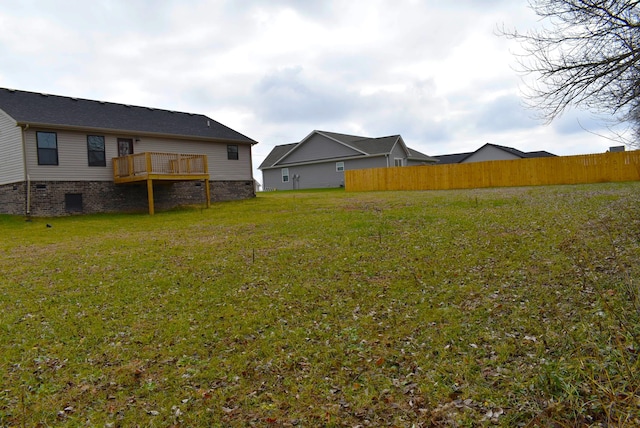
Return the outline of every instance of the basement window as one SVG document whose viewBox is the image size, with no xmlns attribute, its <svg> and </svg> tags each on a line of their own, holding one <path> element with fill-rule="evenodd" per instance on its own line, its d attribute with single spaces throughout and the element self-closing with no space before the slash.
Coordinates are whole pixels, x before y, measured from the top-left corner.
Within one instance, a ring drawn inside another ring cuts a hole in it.
<svg viewBox="0 0 640 428">
<path fill-rule="evenodd" d="M 65 211 L 70 213 L 75 212 L 82 212 L 83 208 L 83 199 L 81 193 L 65 193 Z"/>
</svg>

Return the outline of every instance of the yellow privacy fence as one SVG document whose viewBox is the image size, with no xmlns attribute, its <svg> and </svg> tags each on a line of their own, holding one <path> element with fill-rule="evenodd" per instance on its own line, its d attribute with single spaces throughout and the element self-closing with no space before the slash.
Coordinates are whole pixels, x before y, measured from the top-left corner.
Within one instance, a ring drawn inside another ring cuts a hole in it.
<svg viewBox="0 0 640 428">
<path fill-rule="evenodd" d="M 395 190 L 435 190 L 519 186 L 590 183 L 640 180 L 640 151 L 601 153 L 600 154 L 479 162 L 459 164 L 432 165 L 354 170 L 345 171 L 345 190 L 350 191 Z"/>
</svg>

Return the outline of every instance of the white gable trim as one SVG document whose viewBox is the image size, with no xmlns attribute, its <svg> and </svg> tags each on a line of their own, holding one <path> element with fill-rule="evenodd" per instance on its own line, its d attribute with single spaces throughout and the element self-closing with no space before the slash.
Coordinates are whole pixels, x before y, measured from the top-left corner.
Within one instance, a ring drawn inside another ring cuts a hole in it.
<svg viewBox="0 0 640 428">
<path fill-rule="evenodd" d="M 401 136 L 398 135 L 396 140 L 390 151 L 391 154 L 397 145 L 400 144 L 407 158 L 408 158 L 412 155 L 411 154 L 406 145 L 402 139 Z"/>
<path fill-rule="evenodd" d="M 356 148 L 349 145 L 318 130 L 314 130 L 304 138 L 290 150 L 272 164 L 270 168 L 278 166 L 281 161 L 282 161 L 305 143 L 315 134 L 317 134 L 342 145 L 357 152 L 361 153 L 366 156 L 368 153 Z"/>
<path fill-rule="evenodd" d="M 271 166 L 263 168 L 261 169 L 275 168 L 279 167 L 279 162 L 281 161 L 291 154 L 301 143 L 302 142 L 299 142 L 288 151 L 280 158 L 274 162 Z"/>
<path fill-rule="evenodd" d="M 348 144 L 337 139 L 331 137 L 327 135 L 320 131 L 316 131 L 318 134 L 330 139 L 340 144 L 353 150 L 362 153 L 363 155 L 367 155 L 369 154 Z M 364 137 L 362 137 L 362 139 L 367 139 Z"/>
</svg>

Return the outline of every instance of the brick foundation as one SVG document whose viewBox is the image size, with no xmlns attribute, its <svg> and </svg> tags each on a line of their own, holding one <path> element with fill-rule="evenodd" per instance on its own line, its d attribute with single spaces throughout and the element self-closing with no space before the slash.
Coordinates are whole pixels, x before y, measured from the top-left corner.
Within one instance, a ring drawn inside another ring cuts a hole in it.
<svg viewBox="0 0 640 428">
<path fill-rule="evenodd" d="M 19 183 L 15 183 L 4 185 L 0 185 L 0 214 L 14 214 L 18 215 L 25 214 L 26 206 L 26 185 L 23 181 Z"/>
<path fill-rule="evenodd" d="M 255 189 L 253 180 L 247 181 L 217 181 L 211 182 L 211 200 L 216 202 L 247 199 L 255 197 Z"/>
<path fill-rule="evenodd" d="M 30 215 L 40 217 L 50 217 L 84 213 L 121 212 L 148 212 L 146 182 L 134 184 L 117 185 L 112 182 L 77 182 L 39 181 L 31 182 Z M 160 211 L 188 205 L 206 205 L 205 184 L 195 180 L 174 183 L 154 183 L 154 194 L 155 210 Z M 212 181 L 211 186 L 211 202 L 246 199 L 256 197 L 252 181 Z M 27 199 L 26 183 L 22 182 L 0 186 L 0 214 L 26 215 Z"/>
</svg>

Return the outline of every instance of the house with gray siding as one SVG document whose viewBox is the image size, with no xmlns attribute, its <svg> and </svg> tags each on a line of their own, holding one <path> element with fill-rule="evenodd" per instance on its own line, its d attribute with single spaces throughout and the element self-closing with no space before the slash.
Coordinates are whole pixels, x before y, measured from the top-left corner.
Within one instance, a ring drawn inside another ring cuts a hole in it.
<svg viewBox="0 0 640 428">
<path fill-rule="evenodd" d="M 552 157 L 557 155 L 544 151 L 523 152 L 517 149 L 510 147 L 488 143 L 473 152 L 460 153 L 434 156 L 441 164 L 466 163 L 499 160 L 508 160 L 543 157 Z"/>
<path fill-rule="evenodd" d="M 336 188 L 344 186 L 344 170 L 434 164 L 437 160 L 408 147 L 400 135 L 373 138 L 315 130 L 302 140 L 296 143 L 275 146 L 259 167 L 263 175 L 263 190 L 288 190 L 318 188 Z"/>
<path fill-rule="evenodd" d="M 115 212 L 161 209 L 226 200 L 255 197 L 251 150 L 256 141 L 204 115 L 0 88 L 0 213 L 39 216 L 55 216 L 80 213 Z"/>
</svg>

